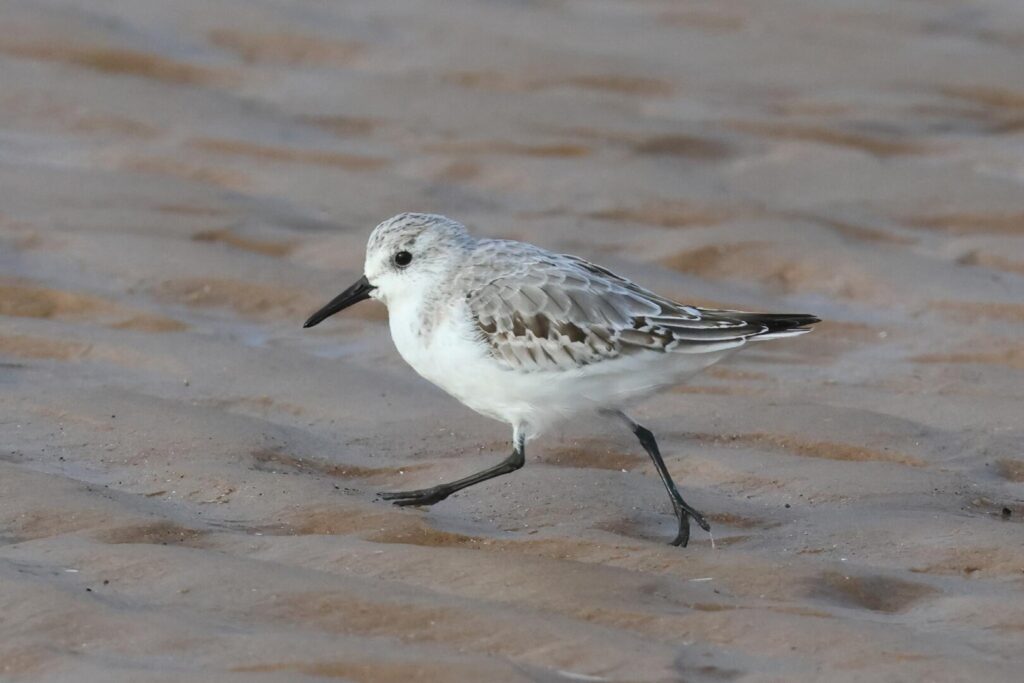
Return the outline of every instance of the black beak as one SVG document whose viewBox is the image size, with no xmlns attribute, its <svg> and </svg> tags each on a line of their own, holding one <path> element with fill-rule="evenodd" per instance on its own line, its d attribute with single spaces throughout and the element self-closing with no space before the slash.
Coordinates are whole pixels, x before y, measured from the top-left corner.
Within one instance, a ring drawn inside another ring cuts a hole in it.
<svg viewBox="0 0 1024 683">
<path fill-rule="evenodd" d="M 325 319 L 341 311 L 346 308 L 370 297 L 370 292 L 376 288 L 369 283 L 365 275 L 315 313 L 304 323 L 303 327 L 307 328 L 317 325 Z"/>
</svg>

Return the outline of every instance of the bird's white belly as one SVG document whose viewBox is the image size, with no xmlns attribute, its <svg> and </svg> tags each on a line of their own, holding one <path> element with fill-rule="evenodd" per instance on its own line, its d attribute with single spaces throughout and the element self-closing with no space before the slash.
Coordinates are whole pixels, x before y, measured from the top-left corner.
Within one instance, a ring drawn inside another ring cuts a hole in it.
<svg viewBox="0 0 1024 683">
<path fill-rule="evenodd" d="M 668 385 L 677 383 L 718 360 L 725 353 L 671 358 L 665 354 L 645 354 L 617 359 L 575 369 L 526 372 L 509 369 L 493 358 L 485 343 L 476 339 L 469 318 L 454 311 L 428 331 L 423 329 L 418 312 L 409 307 L 389 309 L 390 326 L 395 345 L 403 359 L 423 377 L 479 413 L 523 428 L 529 437 L 534 437 L 547 428 L 583 411 L 622 406 L 635 399 L 647 396 Z"/>
</svg>

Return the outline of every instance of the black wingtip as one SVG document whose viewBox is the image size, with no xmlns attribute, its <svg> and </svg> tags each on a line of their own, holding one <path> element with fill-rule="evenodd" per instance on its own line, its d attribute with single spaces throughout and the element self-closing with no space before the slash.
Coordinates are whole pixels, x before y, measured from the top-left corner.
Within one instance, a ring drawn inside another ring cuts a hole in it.
<svg viewBox="0 0 1024 683">
<path fill-rule="evenodd" d="M 806 314 L 762 314 L 757 321 L 765 325 L 767 334 L 805 328 L 821 322 L 820 318 L 814 315 Z"/>
<path fill-rule="evenodd" d="M 812 315 L 803 315 L 797 315 L 790 318 L 791 322 L 800 327 L 813 325 L 822 322 L 822 320 L 816 316 Z"/>
<path fill-rule="evenodd" d="M 810 315 L 801 313 L 793 315 L 780 315 L 772 321 L 768 323 L 769 328 L 774 328 L 779 331 L 784 330 L 794 330 L 798 328 L 807 328 L 813 325 L 816 325 L 821 322 L 821 318 L 816 315 Z"/>
</svg>

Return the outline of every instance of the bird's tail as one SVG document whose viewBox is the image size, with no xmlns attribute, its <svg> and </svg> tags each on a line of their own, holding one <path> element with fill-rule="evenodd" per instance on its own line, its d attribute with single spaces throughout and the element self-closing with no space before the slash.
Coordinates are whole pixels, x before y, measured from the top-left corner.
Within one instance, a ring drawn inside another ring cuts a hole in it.
<svg viewBox="0 0 1024 683">
<path fill-rule="evenodd" d="M 764 326 L 765 330 L 750 339 L 755 340 L 765 340 L 802 335 L 809 332 L 814 324 L 821 322 L 820 318 L 812 315 L 798 314 L 744 313 L 742 319 L 752 324 L 759 324 Z"/>
</svg>

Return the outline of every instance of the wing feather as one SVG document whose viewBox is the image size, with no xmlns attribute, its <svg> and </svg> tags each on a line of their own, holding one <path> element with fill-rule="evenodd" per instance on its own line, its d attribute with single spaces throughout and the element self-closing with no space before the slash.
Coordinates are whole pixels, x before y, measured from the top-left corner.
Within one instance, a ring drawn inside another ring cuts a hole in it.
<svg viewBox="0 0 1024 683">
<path fill-rule="evenodd" d="M 637 353 L 709 353 L 743 345 L 748 339 L 801 334 L 819 319 L 813 316 L 793 314 L 768 314 L 696 307 L 679 304 L 649 291 L 601 267 L 576 257 L 552 254 L 528 245 L 511 242 L 490 241 L 480 256 L 473 282 L 461 282 L 477 333 L 490 349 L 493 356 L 511 369 L 524 372 L 574 369 Z M 494 277 L 482 278 L 482 272 L 488 272 Z"/>
</svg>

